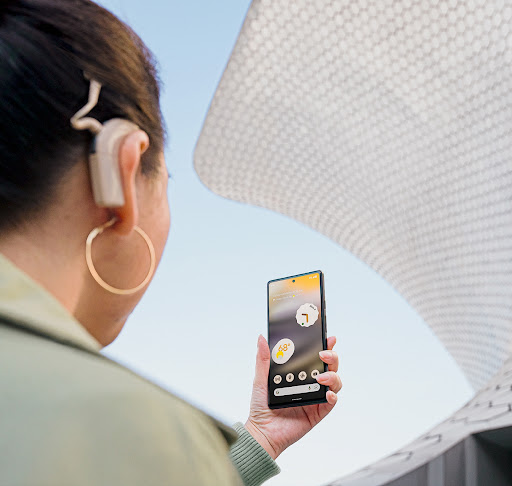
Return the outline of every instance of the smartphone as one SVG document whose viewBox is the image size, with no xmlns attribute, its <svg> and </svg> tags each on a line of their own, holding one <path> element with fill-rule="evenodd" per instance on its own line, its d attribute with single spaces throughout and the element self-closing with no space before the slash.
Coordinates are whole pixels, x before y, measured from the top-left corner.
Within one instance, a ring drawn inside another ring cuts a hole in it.
<svg viewBox="0 0 512 486">
<path fill-rule="evenodd" d="M 307 405 L 327 402 L 326 397 L 328 387 L 317 382 L 315 376 L 327 370 L 327 365 L 319 358 L 319 352 L 327 348 L 326 338 L 327 337 L 325 311 L 324 276 L 322 271 L 316 271 L 269 281 L 267 285 L 268 317 L 268 341 L 271 354 L 268 388 L 268 406 L 272 409 Z"/>
</svg>

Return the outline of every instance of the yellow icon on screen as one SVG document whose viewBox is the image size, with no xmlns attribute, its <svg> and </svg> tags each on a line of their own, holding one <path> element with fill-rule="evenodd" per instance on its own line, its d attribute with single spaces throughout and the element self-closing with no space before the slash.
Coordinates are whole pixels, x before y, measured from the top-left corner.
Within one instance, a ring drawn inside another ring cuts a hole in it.
<svg viewBox="0 0 512 486">
<path fill-rule="evenodd" d="M 272 357 L 273 361 L 277 364 L 284 364 L 290 359 L 294 352 L 294 343 L 288 338 L 283 338 L 273 347 L 272 352 Z"/>
</svg>

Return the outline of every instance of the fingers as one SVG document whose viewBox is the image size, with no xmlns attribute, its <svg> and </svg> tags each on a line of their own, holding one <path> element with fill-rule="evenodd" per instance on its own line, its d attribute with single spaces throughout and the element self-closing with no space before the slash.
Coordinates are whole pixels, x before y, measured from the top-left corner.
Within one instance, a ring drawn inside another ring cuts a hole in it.
<svg viewBox="0 0 512 486">
<path fill-rule="evenodd" d="M 266 339 L 261 335 L 259 335 L 258 340 L 257 347 L 256 368 L 255 372 L 254 385 L 264 387 L 266 390 L 269 371 L 270 363 L 270 351 Z"/>
<path fill-rule="evenodd" d="M 328 371 L 317 376 L 317 381 L 321 384 L 329 387 L 329 391 L 327 393 L 327 400 L 332 406 L 337 400 L 336 394 L 341 390 L 342 386 L 341 380 L 337 373 L 339 365 L 339 359 L 337 353 L 332 349 L 336 343 L 336 336 L 332 336 L 327 339 L 327 350 L 321 351 L 319 355 L 322 361 L 328 365 Z"/>
<path fill-rule="evenodd" d="M 339 360 L 338 356 L 336 352 L 331 350 L 327 350 L 325 351 L 320 351 L 319 355 L 321 359 L 324 363 L 328 364 L 328 370 L 331 371 L 338 372 Z"/>
<path fill-rule="evenodd" d="M 332 336 L 327 338 L 327 348 L 328 350 L 332 350 L 337 341 L 335 336 Z"/>
<path fill-rule="evenodd" d="M 329 387 L 330 391 L 334 392 L 335 394 L 340 391 L 342 387 L 342 383 L 340 377 L 336 373 L 332 371 L 328 371 L 317 376 L 317 381 L 321 384 Z"/>
<path fill-rule="evenodd" d="M 326 395 L 326 398 L 329 405 L 334 406 L 337 402 L 338 398 L 336 394 L 333 391 L 329 390 Z"/>
</svg>

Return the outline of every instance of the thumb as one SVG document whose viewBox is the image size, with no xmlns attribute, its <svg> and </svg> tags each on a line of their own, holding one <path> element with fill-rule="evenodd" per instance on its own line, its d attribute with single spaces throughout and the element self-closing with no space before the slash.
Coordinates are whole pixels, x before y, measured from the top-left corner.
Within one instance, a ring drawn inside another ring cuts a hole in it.
<svg viewBox="0 0 512 486">
<path fill-rule="evenodd" d="M 263 387 L 266 389 L 267 385 L 269 372 L 270 362 L 270 352 L 269 347 L 265 338 L 260 334 L 258 338 L 257 348 L 256 365 L 254 384 L 255 387 Z"/>
</svg>

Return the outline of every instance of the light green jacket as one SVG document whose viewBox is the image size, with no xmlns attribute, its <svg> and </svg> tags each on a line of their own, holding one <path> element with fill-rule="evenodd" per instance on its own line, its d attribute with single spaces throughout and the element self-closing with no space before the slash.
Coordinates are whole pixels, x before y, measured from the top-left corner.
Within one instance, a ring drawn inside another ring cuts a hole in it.
<svg viewBox="0 0 512 486">
<path fill-rule="evenodd" d="M 240 424 L 234 425 L 239 434 L 196 408 L 99 353 L 100 345 L 67 311 L 59 302 L 0 254 L 0 486 L 34 485 L 55 486 L 207 485 L 258 485 L 279 472 L 277 465 Z"/>
</svg>

